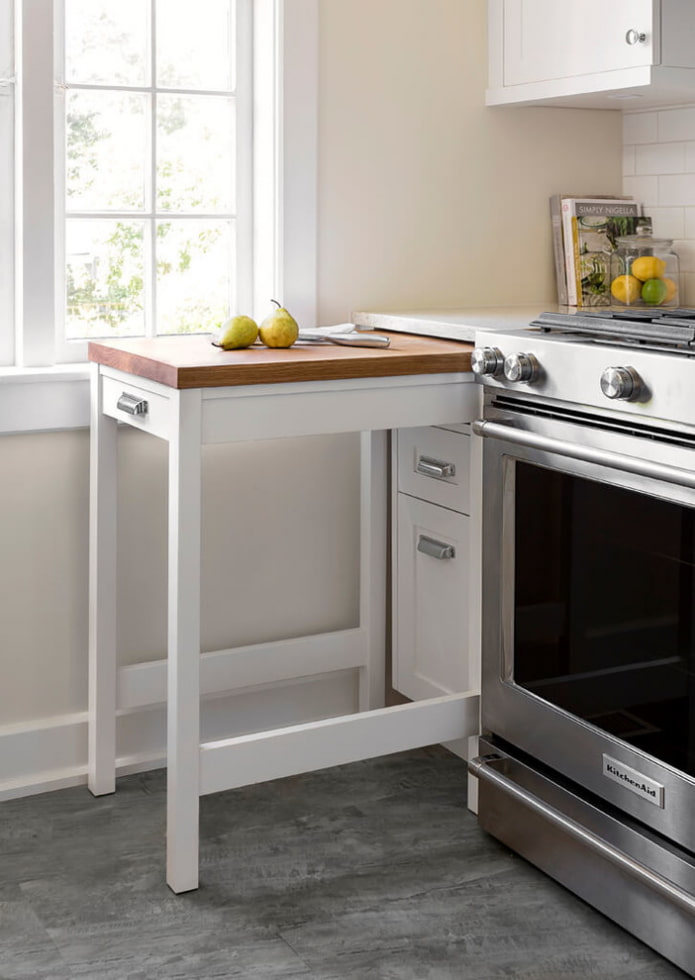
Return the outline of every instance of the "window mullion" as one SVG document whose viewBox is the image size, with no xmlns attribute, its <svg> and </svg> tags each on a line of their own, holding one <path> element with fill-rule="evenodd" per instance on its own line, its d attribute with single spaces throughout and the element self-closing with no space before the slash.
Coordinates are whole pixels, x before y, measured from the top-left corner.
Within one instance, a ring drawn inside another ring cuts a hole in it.
<svg viewBox="0 0 695 980">
<path fill-rule="evenodd" d="M 52 365 L 55 358 L 55 238 L 54 229 L 56 194 L 54 171 L 54 0 L 20 0 L 20 50 L 21 107 L 18 130 L 20 153 L 18 207 L 21 241 L 18 250 L 18 311 L 17 364 L 25 366 Z"/>
<path fill-rule="evenodd" d="M 157 87 L 156 0 L 150 0 L 150 87 L 149 174 L 148 187 L 149 201 L 146 199 L 146 211 L 153 215 L 157 208 Z M 157 323 L 157 219 L 151 218 L 146 221 L 145 238 L 145 335 L 152 337 L 156 335 Z"/>
<path fill-rule="evenodd" d="M 235 246 L 236 260 L 235 280 L 236 308 L 231 313 L 252 311 L 254 307 L 254 141 L 253 136 L 254 90 L 253 52 L 254 40 L 252 0 L 236 0 L 236 78 L 235 82 L 236 106 L 236 199 Z"/>
</svg>

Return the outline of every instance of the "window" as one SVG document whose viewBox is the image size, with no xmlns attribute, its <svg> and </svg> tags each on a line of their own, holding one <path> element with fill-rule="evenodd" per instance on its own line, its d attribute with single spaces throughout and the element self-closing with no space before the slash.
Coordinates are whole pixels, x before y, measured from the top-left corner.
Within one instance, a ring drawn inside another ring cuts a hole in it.
<svg viewBox="0 0 695 980">
<path fill-rule="evenodd" d="M 224 320 L 248 285 L 237 272 L 236 254 L 250 251 L 249 221 L 238 218 L 251 203 L 251 190 L 238 184 L 250 170 L 245 158 L 251 151 L 249 58 L 236 55 L 250 50 L 246 0 L 85 0 L 62 0 L 65 9 L 63 50 L 57 64 L 63 75 L 57 97 L 56 130 L 62 129 L 57 165 L 63 164 L 65 209 L 56 208 L 64 222 L 57 241 L 64 244 L 64 261 L 57 263 L 58 291 L 62 296 L 63 332 L 67 339 L 201 332 Z"/>
<path fill-rule="evenodd" d="M 272 294 L 312 311 L 315 270 L 315 66 L 319 0 L 0 0 L 0 242 L 2 253 L 17 262 L 0 262 L 0 364 L 43 365 L 84 360 L 89 338 L 206 332 L 232 310 L 262 314 Z M 293 243 L 290 277 L 284 275 L 286 240 Z"/>
<path fill-rule="evenodd" d="M 41 199 L 43 186 L 53 183 L 54 205 L 24 216 L 44 242 L 53 241 L 52 271 L 34 264 L 25 249 L 23 273 L 25 312 L 28 295 L 43 299 L 42 321 L 24 341 L 29 352 L 41 333 L 49 344 L 49 304 L 53 306 L 56 359 L 76 360 L 75 341 L 96 337 L 142 336 L 208 331 L 250 294 L 250 264 L 240 258 L 250 255 L 251 165 L 251 0 L 55 0 L 43 3 L 45 17 L 29 16 L 38 0 L 24 0 L 22 25 L 23 69 L 24 197 Z M 52 48 L 54 82 L 51 86 L 34 84 L 45 73 L 45 53 Z M 27 158 L 45 161 L 43 166 L 27 167 Z M 51 119 L 53 124 L 38 131 L 37 122 Z M 47 144 L 52 133 L 52 154 Z"/>
</svg>

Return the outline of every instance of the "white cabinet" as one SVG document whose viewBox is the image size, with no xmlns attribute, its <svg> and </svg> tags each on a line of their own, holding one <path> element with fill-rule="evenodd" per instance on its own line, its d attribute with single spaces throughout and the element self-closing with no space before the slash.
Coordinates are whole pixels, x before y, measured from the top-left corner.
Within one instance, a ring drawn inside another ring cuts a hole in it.
<svg viewBox="0 0 695 980">
<path fill-rule="evenodd" d="M 393 544 L 394 551 L 392 649 L 394 689 L 414 700 L 461 692 L 470 689 L 469 622 L 468 616 L 470 579 L 469 457 L 471 438 L 465 425 L 455 429 L 427 428 L 401 430 L 395 434 L 394 473 L 397 483 L 395 494 Z"/>
<path fill-rule="evenodd" d="M 523 0 L 488 0 L 489 86 L 486 98 L 487 105 L 515 103 L 620 109 L 691 102 L 695 100 L 695 3 L 688 0 Z"/>
</svg>

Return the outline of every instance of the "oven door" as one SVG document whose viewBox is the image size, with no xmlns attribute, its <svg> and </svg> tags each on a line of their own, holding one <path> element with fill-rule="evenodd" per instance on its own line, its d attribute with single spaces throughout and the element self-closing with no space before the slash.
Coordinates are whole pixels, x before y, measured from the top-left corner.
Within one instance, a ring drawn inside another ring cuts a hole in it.
<svg viewBox="0 0 695 980">
<path fill-rule="evenodd" d="M 486 406 L 485 421 L 473 425 L 483 440 L 483 628 L 482 728 L 685 847 L 695 852 L 695 591 L 695 447 L 687 435 L 566 411 L 558 414 L 543 405 L 497 397 Z"/>
</svg>

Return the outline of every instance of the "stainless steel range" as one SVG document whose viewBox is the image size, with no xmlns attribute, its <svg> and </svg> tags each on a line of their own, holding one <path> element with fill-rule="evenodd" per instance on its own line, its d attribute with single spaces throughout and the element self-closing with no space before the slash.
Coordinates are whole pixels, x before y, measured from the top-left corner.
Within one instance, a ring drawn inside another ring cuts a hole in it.
<svg viewBox="0 0 695 980">
<path fill-rule="evenodd" d="M 666 314 L 649 311 L 543 314 L 524 332 L 478 332 L 472 366 L 485 388 L 483 417 L 472 426 L 483 442 L 483 654 L 481 751 L 470 767 L 480 780 L 479 821 L 486 829 L 695 977 L 695 310 L 676 310 Z"/>
</svg>

